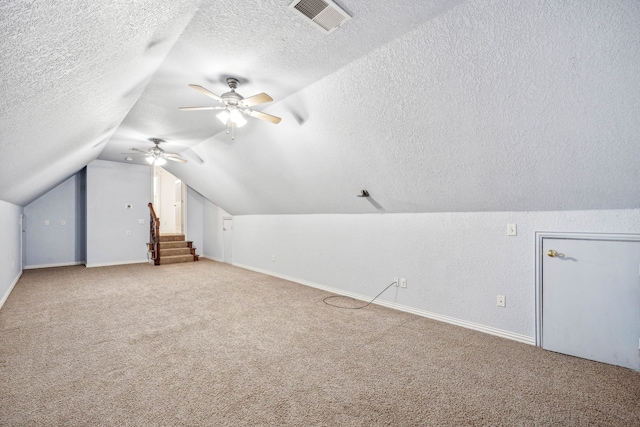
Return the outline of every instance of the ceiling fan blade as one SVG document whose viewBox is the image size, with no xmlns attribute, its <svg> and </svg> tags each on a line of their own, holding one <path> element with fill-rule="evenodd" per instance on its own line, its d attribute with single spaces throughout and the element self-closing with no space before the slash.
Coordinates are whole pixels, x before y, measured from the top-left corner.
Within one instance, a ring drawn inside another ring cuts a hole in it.
<svg viewBox="0 0 640 427">
<path fill-rule="evenodd" d="M 193 84 L 189 84 L 189 86 L 220 102 L 223 102 L 222 98 L 219 96 L 213 93 L 201 86 Z"/>
<path fill-rule="evenodd" d="M 252 110 L 251 111 L 246 113 L 252 117 L 256 118 L 270 122 L 274 124 L 278 124 L 281 120 L 281 118 L 261 112 Z"/>
<path fill-rule="evenodd" d="M 183 158 L 182 157 L 180 154 L 176 153 L 164 153 L 164 156 L 169 157 Z"/>
<path fill-rule="evenodd" d="M 188 111 L 207 110 L 214 110 L 222 107 L 203 106 L 199 107 L 179 107 L 179 110 Z"/>
<path fill-rule="evenodd" d="M 256 105 L 271 102 L 274 100 L 267 94 L 265 93 L 261 93 L 247 98 L 245 98 L 239 103 L 246 107 L 250 107 Z"/>
<path fill-rule="evenodd" d="M 187 160 L 180 158 L 164 155 L 166 156 L 162 156 L 167 160 L 173 161 L 181 163 L 187 163 Z"/>
<path fill-rule="evenodd" d="M 151 155 L 152 153 L 148 151 L 144 151 L 136 148 L 130 148 L 130 153 L 126 153 L 129 154 L 138 154 Z M 132 152 L 134 153 L 131 153 Z"/>
</svg>

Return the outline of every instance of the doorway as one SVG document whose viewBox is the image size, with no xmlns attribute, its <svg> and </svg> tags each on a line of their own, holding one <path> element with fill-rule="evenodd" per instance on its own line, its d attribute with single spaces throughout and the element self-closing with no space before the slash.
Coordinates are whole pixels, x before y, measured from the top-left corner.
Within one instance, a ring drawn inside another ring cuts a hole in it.
<svg viewBox="0 0 640 427">
<path fill-rule="evenodd" d="M 184 218 L 184 212 L 185 186 L 183 182 L 166 170 L 160 167 L 154 166 L 153 191 L 153 202 L 156 213 L 160 220 L 160 234 L 183 234 L 185 229 Z"/>
<path fill-rule="evenodd" d="M 636 370 L 640 370 L 640 235 L 608 235 L 568 233 L 536 233 L 536 260 L 537 264 L 536 297 L 536 341 L 538 345 L 548 350 Z"/>
</svg>

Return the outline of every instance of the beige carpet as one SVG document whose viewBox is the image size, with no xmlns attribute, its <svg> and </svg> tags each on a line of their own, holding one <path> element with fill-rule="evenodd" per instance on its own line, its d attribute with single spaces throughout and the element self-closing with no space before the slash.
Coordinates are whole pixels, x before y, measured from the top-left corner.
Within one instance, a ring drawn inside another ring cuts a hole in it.
<svg viewBox="0 0 640 427">
<path fill-rule="evenodd" d="M 152 266 L 145 264 L 87 269 L 81 266 L 25 271 L 0 313 L 0 426 L 308 426 L 579 425 L 640 426 L 640 373 L 559 354 L 375 305 L 359 310 L 336 309 L 323 304 L 326 292 L 205 259 L 197 263 Z M 377 290 L 387 283 L 371 284 Z"/>
</svg>

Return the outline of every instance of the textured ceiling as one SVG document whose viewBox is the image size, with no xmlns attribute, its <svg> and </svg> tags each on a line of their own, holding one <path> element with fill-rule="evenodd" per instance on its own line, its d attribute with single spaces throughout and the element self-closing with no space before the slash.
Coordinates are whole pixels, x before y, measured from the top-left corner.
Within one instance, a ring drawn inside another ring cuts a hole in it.
<svg viewBox="0 0 640 427">
<path fill-rule="evenodd" d="M 2 2 L 0 6 L 0 47 L 1 51 L 0 124 L 0 199 L 21 205 L 27 204 L 96 158 L 143 91 L 147 83 L 195 12 L 198 2 L 185 0 L 145 2 L 115 1 L 111 2 L 79 1 L 23 1 Z"/>
<path fill-rule="evenodd" d="M 166 140 L 165 149 L 175 151 L 193 146 L 224 130 L 224 126 L 217 120 L 212 111 L 192 112 L 178 111 L 179 106 L 220 105 L 211 99 L 187 86 L 189 83 L 202 85 L 218 95 L 229 91 L 225 78 L 231 76 L 240 79 L 239 93 L 246 97 L 262 92 L 268 93 L 277 102 L 330 74 L 414 28 L 460 4 L 462 0 L 435 0 L 420 2 L 410 7 L 383 0 L 352 0 L 342 5 L 355 17 L 331 35 L 325 35 L 288 9 L 289 0 L 270 0 L 247 2 L 231 0 L 204 2 L 138 101 L 101 155 L 100 159 L 122 161 L 122 153 L 132 146 L 143 149 L 150 145 L 145 140 L 155 135 Z M 273 114 L 288 116 L 284 120 L 291 120 L 291 115 L 300 112 L 283 110 L 273 106 Z M 257 106 L 256 110 L 267 110 L 272 106 Z"/>
<path fill-rule="evenodd" d="M 76 1 L 73 7 L 22 1 L 2 6 L 2 89 L 0 199 L 24 205 L 95 158 L 122 162 L 129 147 L 148 148 L 147 137 L 164 137 L 166 150 L 181 152 L 189 164 L 168 164 L 167 169 L 231 214 L 607 209 L 640 207 L 637 185 L 640 170 L 640 1 L 421 1 L 409 6 L 396 2 L 345 0 L 339 2 L 354 18 L 343 27 L 326 36 L 286 8 L 291 1 L 226 1 L 196 2 L 122 2 L 109 7 Z M 214 105 L 214 101 L 186 86 L 190 83 L 201 84 L 217 94 L 227 91 L 223 79 L 229 75 L 241 78 L 239 92 L 246 96 L 265 91 L 276 101 L 259 109 L 284 118 L 278 126 L 252 119 L 231 141 L 210 111 L 178 112 L 178 106 Z M 368 199 L 354 197 L 365 187 L 372 196 Z"/>
</svg>

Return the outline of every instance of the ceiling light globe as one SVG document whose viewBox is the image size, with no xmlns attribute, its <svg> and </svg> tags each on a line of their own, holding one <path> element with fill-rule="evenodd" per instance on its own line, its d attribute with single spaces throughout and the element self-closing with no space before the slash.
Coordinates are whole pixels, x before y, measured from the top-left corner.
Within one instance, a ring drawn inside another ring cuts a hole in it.
<svg viewBox="0 0 640 427">
<path fill-rule="evenodd" d="M 229 117 L 232 122 L 234 122 L 237 127 L 241 127 L 245 125 L 247 122 L 242 113 L 237 109 L 233 109 L 230 113 Z"/>
<path fill-rule="evenodd" d="M 225 110 L 224 110 L 219 113 L 215 116 L 224 124 L 227 125 L 227 122 L 230 116 L 230 115 L 229 111 Z"/>
</svg>

